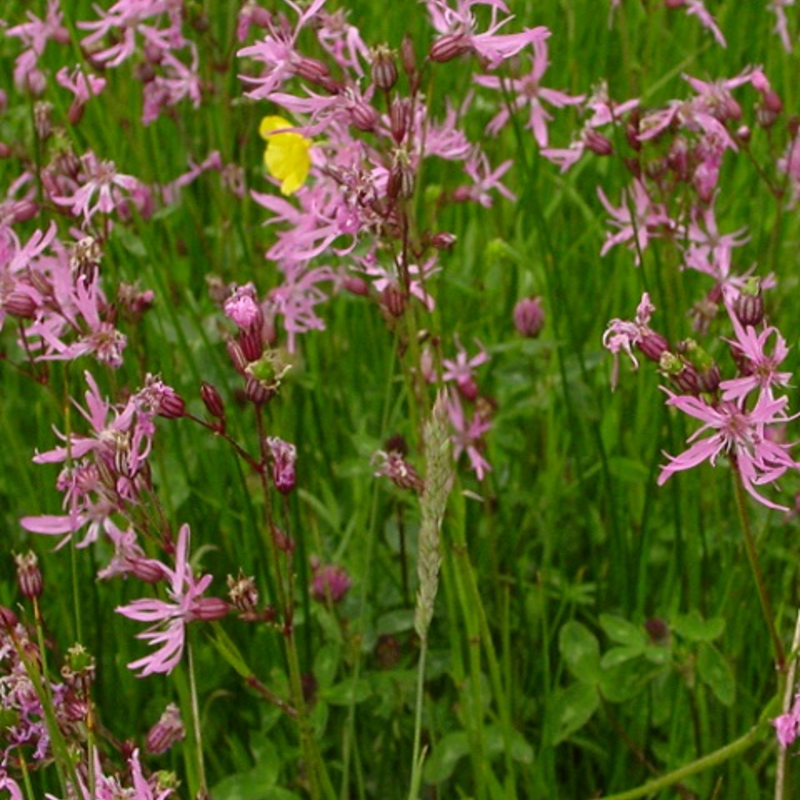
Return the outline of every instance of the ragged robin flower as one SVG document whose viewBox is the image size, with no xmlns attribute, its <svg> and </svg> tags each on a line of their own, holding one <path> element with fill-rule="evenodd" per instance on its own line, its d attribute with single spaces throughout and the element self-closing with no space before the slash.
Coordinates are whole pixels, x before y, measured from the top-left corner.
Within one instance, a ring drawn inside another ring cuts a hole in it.
<svg viewBox="0 0 800 800">
<path fill-rule="evenodd" d="M 299 190 L 307 178 L 311 165 L 310 148 L 312 144 L 311 140 L 291 130 L 292 124 L 280 116 L 267 116 L 262 119 L 259 128 L 259 134 L 267 143 L 264 155 L 265 166 L 269 174 L 281 182 L 280 188 L 283 195 L 290 195 Z"/>
</svg>

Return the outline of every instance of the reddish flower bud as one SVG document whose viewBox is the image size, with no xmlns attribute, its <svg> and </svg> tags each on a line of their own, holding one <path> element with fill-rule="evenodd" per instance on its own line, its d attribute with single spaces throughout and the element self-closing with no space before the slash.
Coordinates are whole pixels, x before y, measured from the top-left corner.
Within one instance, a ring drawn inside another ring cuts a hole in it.
<svg viewBox="0 0 800 800">
<path fill-rule="evenodd" d="M 534 338 L 538 336 L 544 324 L 544 312 L 541 305 L 541 298 L 537 297 L 529 297 L 519 300 L 513 309 L 513 319 L 516 330 L 523 336 L 529 338 Z"/>
<path fill-rule="evenodd" d="M 21 594 L 27 599 L 37 598 L 41 596 L 43 589 L 43 579 L 41 571 L 38 566 L 38 560 L 34 552 L 30 551 L 28 553 L 14 556 L 17 569 L 17 578 Z"/>
<path fill-rule="evenodd" d="M 174 704 L 169 704 L 157 723 L 148 732 L 146 740 L 146 750 L 153 755 L 160 755 L 167 751 L 175 744 L 183 740 L 185 736 L 185 727 L 182 721 L 178 707 Z"/>
<path fill-rule="evenodd" d="M 184 400 L 175 390 L 168 386 L 164 386 L 159 400 L 158 415 L 168 419 L 177 419 L 183 417 L 186 412 L 186 408 Z"/>
<path fill-rule="evenodd" d="M 398 78 L 398 73 L 393 52 L 385 45 L 380 45 L 371 52 L 372 60 L 371 69 L 372 79 L 376 86 L 383 91 L 388 92 L 393 88 Z"/>
<path fill-rule="evenodd" d="M 230 359 L 234 367 L 239 374 L 245 375 L 250 361 L 244 352 L 241 344 L 236 340 L 228 338 L 226 342 L 226 348 Z"/>
<path fill-rule="evenodd" d="M 201 398 L 206 408 L 211 415 L 216 418 L 223 419 L 225 415 L 224 403 L 221 396 L 215 387 L 211 384 L 204 381 L 201 386 L 200 392 Z"/>
<path fill-rule="evenodd" d="M 438 250 L 450 250 L 457 240 L 457 236 L 451 232 L 442 231 L 431 236 L 429 242 L 432 247 Z"/>
<path fill-rule="evenodd" d="M 296 480 L 295 464 L 297 455 L 295 446 L 276 437 L 267 437 L 266 443 L 269 450 L 272 463 L 272 470 L 273 484 L 279 493 L 288 494 L 293 490 Z"/>
<path fill-rule="evenodd" d="M 369 283 L 362 278 L 357 276 L 348 275 L 344 277 L 342 284 L 345 289 L 355 295 L 360 296 L 369 296 Z"/>
<path fill-rule="evenodd" d="M 400 58 L 403 69 L 410 81 L 412 88 L 412 94 L 417 84 L 418 76 L 416 62 L 416 57 L 413 45 L 413 41 L 409 35 L 405 33 L 400 50 Z"/>
<path fill-rule="evenodd" d="M 382 306 L 392 317 L 399 318 L 404 314 L 406 301 L 405 296 L 397 286 L 393 285 L 388 285 L 382 292 L 380 301 Z"/>
<path fill-rule="evenodd" d="M 648 333 L 644 334 L 636 344 L 638 349 L 650 360 L 659 363 L 663 354 L 669 351 L 669 344 L 665 337 L 660 334 L 650 330 Z"/>
<path fill-rule="evenodd" d="M 435 41 L 431 47 L 428 56 L 429 60 L 439 63 L 444 63 L 472 51 L 472 46 L 470 38 L 463 33 L 447 34 Z"/>
<path fill-rule="evenodd" d="M 588 149 L 598 156 L 608 156 L 614 153 L 613 146 L 610 140 L 603 135 L 592 129 L 587 129 L 583 135 L 583 139 Z"/>
<path fill-rule="evenodd" d="M 5 299 L 2 303 L 2 308 L 10 315 L 23 319 L 32 319 L 36 316 L 37 304 L 33 297 L 29 294 L 18 290 L 13 290 Z"/>
<path fill-rule="evenodd" d="M 261 330 L 261 325 L 254 326 L 240 331 L 237 341 L 242 355 L 245 360 L 245 363 L 236 367 L 238 372 L 243 373 L 248 363 L 257 361 L 262 357 L 264 350 L 263 340 Z M 232 354 L 230 348 L 229 350 L 232 360 L 237 353 Z"/>
<path fill-rule="evenodd" d="M 379 120 L 379 116 L 376 110 L 366 102 L 360 101 L 353 102 L 349 109 L 352 123 L 358 129 L 365 132 L 370 132 L 375 130 Z"/>
<path fill-rule="evenodd" d="M 206 621 L 214 621 L 222 618 L 228 614 L 230 610 L 229 604 L 220 598 L 212 597 L 201 597 L 194 601 L 191 608 L 191 618 L 195 620 Z"/>
<path fill-rule="evenodd" d="M 247 376 L 245 390 L 245 398 L 256 405 L 264 405 L 275 396 L 276 392 L 275 388 L 270 388 L 251 376 Z"/>
</svg>

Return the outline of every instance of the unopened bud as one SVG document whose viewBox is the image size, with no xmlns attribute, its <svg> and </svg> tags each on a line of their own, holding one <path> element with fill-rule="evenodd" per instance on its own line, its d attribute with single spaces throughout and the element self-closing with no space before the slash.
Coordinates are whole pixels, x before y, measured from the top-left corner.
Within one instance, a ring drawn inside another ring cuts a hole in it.
<svg viewBox="0 0 800 800">
<path fill-rule="evenodd" d="M 371 69 L 373 81 L 378 88 L 386 92 L 390 91 L 394 86 L 398 78 L 398 74 L 393 51 L 385 45 L 379 45 L 371 52 L 372 60 Z"/>
<path fill-rule="evenodd" d="M 185 401 L 175 390 L 168 386 L 164 386 L 159 400 L 158 415 L 167 419 L 177 419 L 183 417 L 186 412 Z"/>
<path fill-rule="evenodd" d="M 264 405 L 275 396 L 277 390 L 264 385 L 261 381 L 249 375 L 246 380 L 245 389 L 245 396 L 247 400 L 259 406 Z"/>
<path fill-rule="evenodd" d="M 663 354 L 669 351 L 669 344 L 664 336 L 653 331 L 650 331 L 642 336 L 637 343 L 637 348 L 650 360 L 659 363 Z"/>
<path fill-rule="evenodd" d="M 211 384 L 204 381 L 201 386 L 200 392 L 201 398 L 206 408 L 211 415 L 216 418 L 223 419 L 225 415 L 224 403 L 221 396 L 216 388 Z"/>
<path fill-rule="evenodd" d="M 52 113 L 53 107 L 51 103 L 44 101 L 37 101 L 34 107 L 34 127 L 38 138 L 43 141 L 49 138 L 53 130 L 52 119 Z"/>
<path fill-rule="evenodd" d="M 430 60 L 439 63 L 444 63 L 472 51 L 472 44 L 470 38 L 463 33 L 447 34 L 435 41 L 431 47 L 428 56 Z"/>
<path fill-rule="evenodd" d="M 385 288 L 381 294 L 381 304 L 392 317 L 399 318 L 404 315 L 406 302 L 404 293 L 396 286 L 391 284 Z"/>
<path fill-rule="evenodd" d="M 192 619 L 203 621 L 215 621 L 220 619 L 227 615 L 230 610 L 230 606 L 225 600 L 215 597 L 201 597 L 192 603 L 190 614 Z"/>
<path fill-rule="evenodd" d="M 765 313 L 763 297 L 760 282 L 757 278 L 750 277 L 733 302 L 733 309 L 736 316 L 743 326 L 757 327 L 764 319 Z"/>
<path fill-rule="evenodd" d="M 379 120 L 379 116 L 375 108 L 363 101 L 352 102 L 352 104 L 349 109 L 352 123 L 359 130 L 366 132 L 370 132 L 375 130 Z"/>
<path fill-rule="evenodd" d="M 272 470 L 273 484 L 279 493 L 288 494 L 293 490 L 296 480 L 295 463 L 296 465 L 297 452 L 294 445 L 277 437 L 267 437 L 266 442 L 272 461 Z"/>
<path fill-rule="evenodd" d="M 528 338 L 534 338 L 538 336 L 544 324 L 544 312 L 541 305 L 541 298 L 537 297 L 529 297 L 519 300 L 513 309 L 513 319 L 516 330 L 521 335 Z"/>
<path fill-rule="evenodd" d="M 587 129 L 583 135 L 583 139 L 586 146 L 590 151 L 599 156 L 609 156 L 613 154 L 613 146 L 610 140 L 605 136 L 592 129 Z"/>
<path fill-rule="evenodd" d="M 38 305 L 32 296 L 25 292 L 15 290 L 10 293 L 2 303 L 2 308 L 9 314 L 18 318 L 25 319 L 34 319 Z"/>
<path fill-rule="evenodd" d="M 409 35 L 405 33 L 400 50 L 400 58 L 402 67 L 408 78 L 412 88 L 412 94 L 417 85 L 418 79 L 418 75 L 416 61 L 416 56 L 414 50 L 413 41 Z"/>
<path fill-rule="evenodd" d="M 442 231 L 431 236 L 429 242 L 432 247 L 438 250 L 450 250 L 457 240 L 457 236 L 451 232 Z"/>
<path fill-rule="evenodd" d="M 182 721 L 179 709 L 175 704 L 169 704 L 157 723 L 148 732 L 146 740 L 146 750 L 153 755 L 160 755 L 167 751 L 175 744 L 183 740 L 185 736 L 185 727 Z"/>
<path fill-rule="evenodd" d="M 14 556 L 17 569 L 17 578 L 21 594 L 27 599 L 37 598 L 41 596 L 43 589 L 43 579 L 41 571 L 38 566 L 38 560 L 34 552 L 30 551 L 28 553 Z"/>
</svg>

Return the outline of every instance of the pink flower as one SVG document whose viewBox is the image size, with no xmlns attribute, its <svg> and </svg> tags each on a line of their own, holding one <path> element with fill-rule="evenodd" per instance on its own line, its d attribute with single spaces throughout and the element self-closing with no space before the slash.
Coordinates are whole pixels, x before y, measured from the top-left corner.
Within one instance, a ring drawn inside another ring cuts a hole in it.
<svg viewBox="0 0 800 800">
<path fill-rule="evenodd" d="M 99 160 L 93 153 L 89 152 L 82 157 L 82 185 L 70 196 L 53 196 L 52 200 L 58 205 L 69 207 L 74 216 L 83 215 L 87 223 L 97 211 L 108 214 L 115 210 L 124 197 L 120 190 L 132 193 L 141 186 L 140 180 L 132 176 L 118 173 L 113 162 Z"/>
<path fill-rule="evenodd" d="M 793 705 L 789 711 L 772 720 L 772 723 L 776 730 L 776 735 L 780 744 L 784 749 L 791 745 L 797 737 L 800 730 L 800 693 L 795 695 Z"/>
<path fill-rule="evenodd" d="M 568 105 L 576 105 L 584 101 L 584 96 L 571 96 L 559 91 L 542 87 L 540 81 L 549 64 L 547 45 L 545 39 L 538 39 L 533 42 L 534 53 L 532 71 L 518 79 L 504 80 L 497 76 L 479 76 L 475 78 L 476 83 L 489 88 L 500 89 L 515 96 L 490 122 L 487 127 L 488 132 L 496 135 L 507 123 L 513 111 L 529 106 L 529 116 L 527 127 L 533 132 L 539 147 L 546 148 L 548 143 L 547 123 L 553 119 L 545 110 L 543 102 L 558 108 Z"/>
<path fill-rule="evenodd" d="M 757 501 L 770 508 L 785 511 L 789 509 L 772 502 L 757 492 L 756 486 L 777 481 L 786 471 L 800 467 L 789 455 L 790 445 L 771 440 L 768 426 L 784 424 L 795 417 L 787 417 L 784 410 L 789 401 L 787 397 L 773 399 L 762 393 L 752 411 L 745 410 L 740 403 L 723 400 L 714 406 L 695 396 L 676 395 L 664 388 L 669 397 L 668 404 L 703 422 L 703 426 L 690 437 L 691 447 L 677 457 L 667 455 L 670 463 L 663 467 L 657 482 L 661 485 L 676 472 L 690 469 L 707 460 L 714 466 L 720 454 L 727 454 L 738 470 L 745 489 Z M 709 437 L 700 439 L 701 435 L 708 431 L 715 431 Z"/>
<path fill-rule="evenodd" d="M 451 8 L 445 0 L 425 0 L 434 27 L 442 35 L 431 47 L 429 57 L 435 61 L 446 61 L 465 52 L 473 52 L 486 62 L 489 69 L 494 69 L 535 41 L 542 41 L 550 35 L 549 29 L 541 26 L 515 34 L 500 34 L 496 32 L 514 18 L 510 16 L 498 21 L 498 12 L 508 13 L 509 9 L 502 0 L 456 0 L 456 9 Z M 479 5 L 491 7 L 491 18 L 489 28 L 480 34 L 476 32 L 476 21 L 471 8 Z"/>
<path fill-rule="evenodd" d="M 728 401 L 744 400 L 750 392 L 757 390 L 769 399 L 773 399 L 773 385 L 787 387 L 791 378 L 791 372 L 779 372 L 778 367 L 785 359 L 789 351 L 785 340 L 777 329 L 771 326 L 766 327 L 759 333 L 751 326 L 742 326 L 734 312 L 730 316 L 737 338 L 729 341 L 737 355 L 737 359 L 746 372 L 743 376 L 735 379 L 722 381 L 719 386 L 723 391 L 723 400 Z M 768 355 L 765 350 L 768 341 L 773 334 L 775 338 L 772 355 Z"/>
<path fill-rule="evenodd" d="M 136 636 L 154 646 L 159 646 L 156 652 L 128 664 L 131 670 L 141 669 L 140 678 L 153 673 L 169 673 L 180 662 L 185 642 L 185 627 L 190 621 L 219 619 L 227 613 L 227 604 L 219 598 L 205 598 L 201 596 L 213 580 L 211 574 L 195 579 L 188 558 L 190 527 L 185 524 L 180 528 L 175 555 L 175 569 L 170 569 L 162 564 L 163 573 L 169 584 L 167 590 L 168 600 L 150 599 L 139 599 L 125 606 L 116 607 L 117 612 L 131 619 L 152 624 L 150 628 Z"/>
<path fill-rule="evenodd" d="M 59 84 L 71 92 L 79 103 L 87 103 L 91 97 L 98 95 L 103 91 L 107 83 L 106 79 L 92 74 L 86 74 L 80 66 L 76 66 L 71 72 L 65 67 L 60 70 L 56 75 L 56 79 Z"/>
<path fill-rule="evenodd" d="M 614 234 L 609 233 L 600 252 L 601 256 L 605 255 L 611 247 L 629 241 L 629 249 L 634 249 L 636 266 L 640 265 L 640 254 L 646 249 L 650 238 L 660 236 L 664 230 L 671 231 L 675 226 L 663 205 L 652 201 L 644 185 L 639 179 L 635 179 L 629 192 L 624 192 L 620 207 L 613 207 L 600 186 L 597 191 L 602 203 L 611 216 L 611 224 L 619 230 Z"/>
<path fill-rule="evenodd" d="M 451 390 L 447 394 L 447 400 L 446 404 L 451 425 L 454 431 L 452 438 L 454 449 L 454 459 L 458 459 L 462 453 L 466 453 L 469 459 L 471 467 L 479 480 L 483 480 L 487 473 L 491 471 L 491 466 L 482 453 L 484 448 L 483 435 L 491 429 L 491 419 L 476 409 L 469 419 L 464 410 L 463 404 L 458 392 Z"/>
</svg>

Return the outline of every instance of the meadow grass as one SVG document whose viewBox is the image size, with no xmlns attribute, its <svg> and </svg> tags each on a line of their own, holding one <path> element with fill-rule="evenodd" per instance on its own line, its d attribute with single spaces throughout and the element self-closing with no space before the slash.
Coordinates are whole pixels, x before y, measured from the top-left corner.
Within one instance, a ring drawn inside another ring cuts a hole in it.
<svg viewBox="0 0 800 800">
<path fill-rule="evenodd" d="M 341 119 L 320 130 L 301 129 L 316 153 L 311 175 L 298 193 L 284 196 L 265 170 L 259 124 L 267 114 L 291 117 L 277 103 L 246 96 L 265 64 L 236 54 L 270 33 L 255 26 L 238 41 L 236 4 L 176 3 L 177 25 L 188 47 L 174 49 L 183 65 L 197 48 L 198 101 L 162 99 L 151 124 L 142 124 L 144 71 L 171 76 L 164 52 L 148 61 L 137 24 L 166 28 L 166 13 L 131 22 L 136 49 L 119 66 L 103 65 L 82 45 L 96 5 L 62 1 L 58 33 L 36 54 L 40 88 L 33 69 L 13 73 L 31 30 L 13 33 L 48 10 L 8 3 L 3 53 L 0 177 L 5 194 L 0 231 L 0 513 L 7 542 L 0 560 L 0 603 L 17 617 L 3 616 L 1 790 L 26 798 L 109 797 L 123 784 L 135 799 L 166 797 L 251 800 L 314 798 L 790 797 L 798 782 L 771 720 L 793 718 L 798 469 L 771 456 L 742 478 L 746 453 L 725 454 L 656 485 L 665 464 L 699 427 L 660 388 L 724 410 L 719 388 L 687 390 L 680 376 L 634 349 L 641 367 L 631 369 L 623 352 L 616 389 L 603 337 L 610 320 L 632 320 L 644 291 L 656 307 L 650 324 L 671 344 L 695 337 L 729 380 L 749 374 L 731 354 L 736 282 L 686 267 L 690 224 L 712 208 L 721 235 L 747 229 L 731 249 L 733 277 L 753 270 L 765 283 L 759 331 L 773 325 L 792 347 L 780 370 L 792 372 L 796 362 L 798 217 L 793 198 L 800 169 L 781 169 L 799 129 L 796 52 L 785 51 L 769 2 L 706 4 L 727 45 L 722 48 L 695 6 L 628 0 L 513 2 L 514 19 L 497 34 L 548 29 L 549 66 L 541 84 L 583 99 L 582 104 L 548 108 L 549 148 L 569 148 L 603 82 L 612 101 L 640 104 L 599 128 L 611 153 L 587 152 L 566 172 L 546 156 L 518 110 L 496 137 L 484 131 L 515 94 L 475 84 L 479 74 L 507 79 L 528 69 L 525 52 L 491 67 L 473 45 L 452 59 L 425 60 L 441 34 L 424 4 L 329 1 L 371 48 L 386 43 L 400 75 L 396 88 L 366 96 L 383 127 L 363 131 Z M 294 344 L 284 328 L 289 314 L 276 304 L 287 263 L 265 256 L 289 224 L 267 225 L 273 213 L 251 191 L 299 207 L 341 168 L 345 141 L 366 143 L 358 234 L 340 233 L 302 269 L 330 268 L 314 326 Z M 151 450 L 140 459 L 130 438 L 94 436 L 92 480 L 114 500 L 99 521 L 134 531 L 138 549 L 113 579 L 97 578 L 117 553 L 107 528 L 83 547 L 86 529 L 44 536 L 19 520 L 68 513 L 57 476 L 82 462 L 72 451 L 93 433 L 77 406 L 85 407 L 88 371 L 118 412 L 156 375 L 185 403 L 178 414 L 136 406 Z M 119 365 L 96 350 L 64 355 L 76 338 L 65 323 L 45 328 L 60 301 L 52 287 L 58 264 L 74 259 L 69 285 L 101 280 L 103 318 L 128 338 Z M 482 148 L 494 168 L 512 159 L 501 181 L 515 198 L 493 190 L 479 203 L 464 172 L 468 155 L 423 159 L 432 134 L 451 108 L 459 111 L 451 128 Z M 148 188 L 154 206 L 118 190 L 109 209 L 79 212 L 67 199 L 85 179 L 72 160 L 92 153 Z M 223 308 L 235 286 L 254 285 L 261 313 L 278 310 L 258 366 L 236 371 L 228 343 L 245 329 Z M 602 248 L 613 229 L 597 187 L 622 214 L 631 213 L 634 170 L 671 223 L 633 224 L 632 238 L 649 232 L 647 245 Z M 394 93 L 412 97 L 429 138 L 411 155 L 411 191 L 404 191 L 403 157 L 391 158 L 386 107 Z M 161 669 L 139 636 L 179 596 L 172 618 L 187 639 L 175 663 Z M 696 151 L 681 182 L 670 177 L 680 136 L 720 155 L 712 193 L 699 199 Z M 687 75 L 708 83 L 745 75 L 741 86 L 718 91 L 740 106 L 696 121 Z M 55 75 L 76 65 L 107 82 L 80 110 Z M 169 703 L 177 704 L 186 734 L 162 754 L 147 737 Z M 318 40 L 318 23 L 307 24 L 291 48 L 330 65 L 336 80 L 346 80 Z M 678 104 L 684 109 L 659 139 L 649 142 L 634 120 Z M 481 434 L 438 429 L 445 402 L 486 424 Z M 418 287 L 432 297 L 431 309 L 411 295 L 407 268 L 435 255 L 439 270 Z M 522 334 L 514 309 L 525 298 L 540 297 L 544 323 Z M 789 401 L 772 442 L 794 442 L 792 380 L 774 391 Z M 58 233 L 45 256 L 13 261 L 35 231 Z M 44 589 L 21 585 L 15 557 L 32 549 Z M 92 235 L 103 253 L 98 264 L 75 265 L 75 240 Z M 751 76 L 758 66 L 783 104 L 765 122 L 765 96 Z M 461 347 L 470 359 L 485 351 L 463 382 L 445 376 Z M 296 447 L 296 478 L 267 445 L 268 436 Z M 385 289 L 362 265 L 398 262 L 396 282 Z M 118 296 L 122 283 L 153 292 L 146 311 Z M 159 190 L 218 151 L 216 161 L 172 193 Z M 705 298 L 717 312 L 698 333 L 689 310 Z M 456 236 L 451 248 L 422 248 L 425 235 L 447 232 Z M 414 50 L 420 85 L 402 64 L 404 36 Z M 226 579 L 258 594 L 251 604 L 228 594 Z M 296 68 L 280 91 L 304 98 Z M 214 576 L 201 601 L 189 593 L 201 575 Z M 64 445 L 63 458 L 33 464 L 34 456 Z M 368 57 L 359 54 L 362 92 L 371 84 Z M 787 5 L 789 36 L 798 34 L 797 9 Z M 489 7 L 475 7 L 479 30 L 490 25 Z M 224 426 L 205 383 L 224 403 Z M 294 27 L 298 10 L 274 3 Z M 673 345 L 682 369 L 700 369 Z M 79 642 L 92 666 L 67 651 Z M 120 26 L 101 46 L 123 42 Z"/>
</svg>

